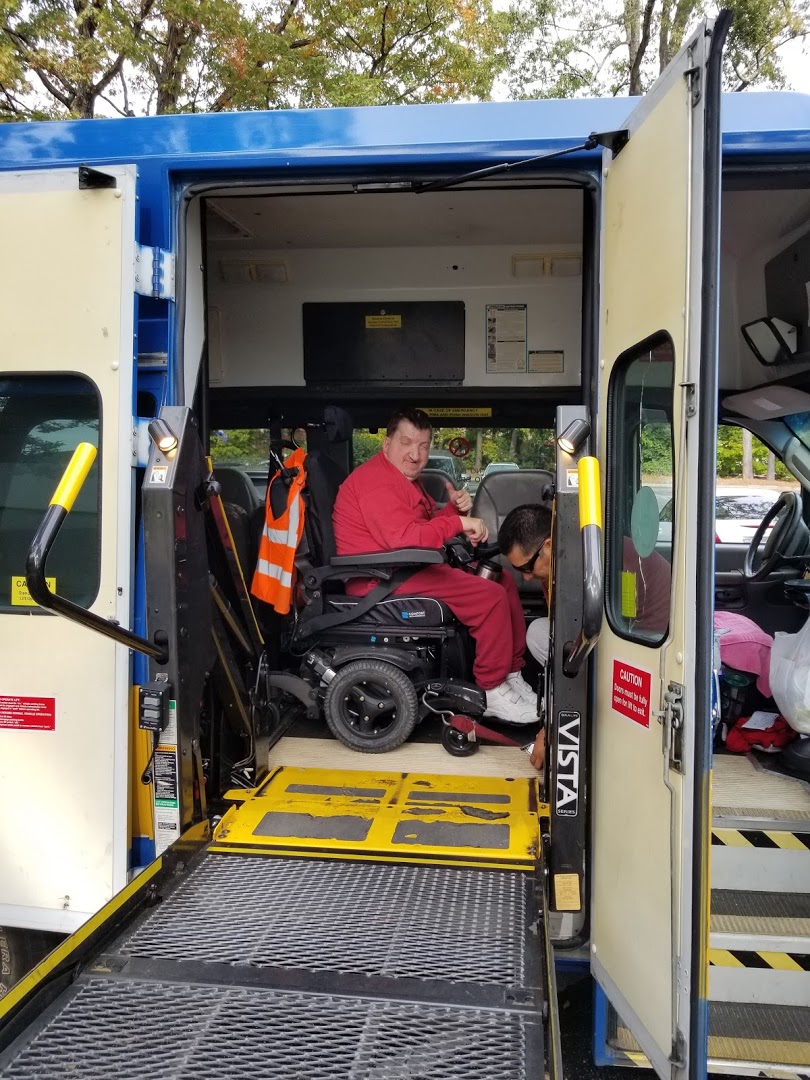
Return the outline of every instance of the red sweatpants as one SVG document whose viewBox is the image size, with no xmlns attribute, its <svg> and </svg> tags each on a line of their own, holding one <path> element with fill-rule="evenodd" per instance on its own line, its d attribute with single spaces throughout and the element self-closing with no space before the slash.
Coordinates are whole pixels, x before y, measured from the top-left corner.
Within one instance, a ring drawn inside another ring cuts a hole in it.
<svg viewBox="0 0 810 1080">
<path fill-rule="evenodd" d="M 434 565 L 417 572 L 392 594 L 402 596 L 423 594 L 444 602 L 462 623 L 467 626 L 476 642 L 476 654 L 473 672 L 477 684 L 486 691 L 497 687 L 509 673 L 523 669 L 526 644 L 525 620 L 516 586 L 510 574 L 505 570 L 499 583 L 478 577 L 445 565 Z"/>
</svg>

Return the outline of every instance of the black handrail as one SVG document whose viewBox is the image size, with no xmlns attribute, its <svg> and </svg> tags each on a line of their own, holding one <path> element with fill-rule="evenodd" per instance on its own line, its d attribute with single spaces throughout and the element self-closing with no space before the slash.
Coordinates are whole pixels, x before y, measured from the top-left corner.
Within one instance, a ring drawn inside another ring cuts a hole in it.
<svg viewBox="0 0 810 1080">
<path fill-rule="evenodd" d="M 46 564 L 49 553 L 96 457 L 97 449 L 88 443 L 81 443 L 76 449 L 47 509 L 29 548 L 26 561 L 26 580 L 29 593 L 38 605 L 102 634 L 121 644 L 152 657 L 160 664 L 166 663 L 168 656 L 165 646 L 151 642 L 111 621 L 107 620 L 52 592 L 46 582 Z"/>
<path fill-rule="evenodd" d="M 601 632 L 604 601 L 603 594 L 603 576 L 601 552 L 601 496 L 598 460 L 592 457 L 583 457 L 578 463 L 579 491 L 579 509 L 582 550 L 583 582 L 582 613 L 580 631 L 563 664 L 563 674 L 573 678 L 579 671 L 584 661 L 596 644 Z"/>
</svg>

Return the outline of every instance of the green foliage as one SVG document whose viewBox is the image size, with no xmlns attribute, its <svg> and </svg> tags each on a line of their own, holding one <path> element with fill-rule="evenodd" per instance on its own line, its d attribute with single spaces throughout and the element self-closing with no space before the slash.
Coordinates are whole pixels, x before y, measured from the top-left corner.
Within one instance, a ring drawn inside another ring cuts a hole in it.
<svg viewBox="0 0 810 1080">
<path fill-rule="evenodd" d="M 262 467 L 267 465 L 269 452 L 270 434 L 267 429 L 229 429 L 231 430 L 214 432 L 211 436 L 211 455 L 215 463 L 223 464 L 227 463 L 244 465 L 250 467 Z"/>
<path fill-rule="evenodd" d="M 707 5 L 699 0 L 626 0 L 619 4 L 611 0 L 518 0 L 513 15 L 517 53 L 508 78 L 513 97 L 556 97 L 642 94 L 678 51 L 689 33 L 703 16 L 715 17 L 720 7 L 732 10 L 733 18 L 725 55 L 724 77 L 727 90 L 741 90 L 751 85 L 782 87 L 785 82 L 778 51 L 788 41 L 805 38 L 810 31 L 810 0 L 735 0 Z"/>
<path fill-rule="evenodd" d="M 719 426 L 717 440 L 717 473 L 719 478 L 743 478 L 743 455 L 742 428 L 725 425 Z M 766 478 L 768 467 L 768 448 L 755 436 L 752 440 L 752 461 L 754 478 Z M 775 464 L 775 479 L 791 481 L 795 479 L 783 463 L 777 460 Z"/>
<path fill-rule="evenodd" d="M 0 0 L 0 119 L 38 119 L 52 117 L 93 117 L 101 111 L 121 114 L 212 111 L 439 101 L 490 97 L 494 80 L 508 68 L 512 25 L 508 13 L 495 11 L 490 0 L 259 0 Z"/>
</svg>

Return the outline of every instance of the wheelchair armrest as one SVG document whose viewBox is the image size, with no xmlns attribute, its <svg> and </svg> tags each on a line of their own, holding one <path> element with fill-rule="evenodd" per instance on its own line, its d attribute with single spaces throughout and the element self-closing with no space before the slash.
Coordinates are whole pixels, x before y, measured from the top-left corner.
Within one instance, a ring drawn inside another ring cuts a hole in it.
<svg viewBox="0 0 810 1080">
<path fill-rule="evenodd" d="M 447 561 L 440 550 L 425 548 L 409 548 L 390 551 L 356 555 L 333 557 L 330 561 L 330 566 L 336 568 L 353 568 L 396 567 L 410 565 L 420 565 L 441 564 Z"/>
</svg>

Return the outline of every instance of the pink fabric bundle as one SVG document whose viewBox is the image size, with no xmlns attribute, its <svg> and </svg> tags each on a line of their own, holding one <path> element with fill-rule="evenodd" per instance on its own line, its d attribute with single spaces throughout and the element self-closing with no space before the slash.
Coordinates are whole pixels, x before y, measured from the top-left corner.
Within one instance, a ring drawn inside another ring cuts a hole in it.
<svg viewBox="0 0 810 1080">
<path fill-rule="evenodd" d="M 719 642 L 721 659 L 723 663 L 734 669 L 757 675 L 757 688 L 766 698 L 771 696 L 769 677 L 773 638 L 758 627 L 753 621 L 742 615 L 727 611 L 716 611 L 714 615 L 714 628 Z"/>
</svg>

